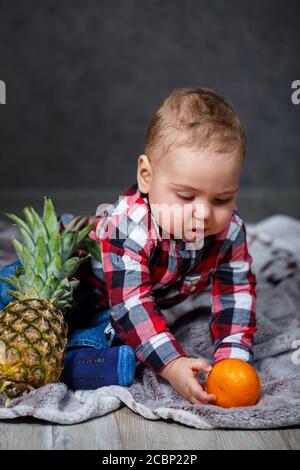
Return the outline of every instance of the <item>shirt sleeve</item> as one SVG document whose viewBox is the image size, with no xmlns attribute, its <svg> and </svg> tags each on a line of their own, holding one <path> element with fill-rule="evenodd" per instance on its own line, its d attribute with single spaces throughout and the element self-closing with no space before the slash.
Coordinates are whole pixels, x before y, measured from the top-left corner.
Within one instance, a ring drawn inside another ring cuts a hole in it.
<svg viewBox="0 0 300 470">
<path fill-rule="evenodd" d="M 234 240 L 229 240 L 229 247 L 225 252 L 216 269 L 213 280 L 211 299 L 213 316 L 211 324 L 211 331 L 214 342 L 214 358 L 216 362 L 226 358 L 237 358 L 252 363 L 253 357 L 253 337 L 256 330 L 256 277 L 252 269 L 253 260 L 248 251 L 246 236 L 246 229 L 243 221 Z"/>
<path fill-rule="evenodd" d="M 139 237 L 138 227 L 134 230 L 135 239 L 128 237 L 123 243 L 107 238 L 101 240 L 102 260 L 111 311 L 111 325 L 123 342 L 133 348 L 138 359 L 156 373 L 173 360 L 186 354 L 167 327 L 166 320 L 160 309 L 156 306 L 151 293 L 153 287 L 148 266 L 148 261 L 151 248 L 151 240 L 141 243 L 136 242 Z"/>
</svg>

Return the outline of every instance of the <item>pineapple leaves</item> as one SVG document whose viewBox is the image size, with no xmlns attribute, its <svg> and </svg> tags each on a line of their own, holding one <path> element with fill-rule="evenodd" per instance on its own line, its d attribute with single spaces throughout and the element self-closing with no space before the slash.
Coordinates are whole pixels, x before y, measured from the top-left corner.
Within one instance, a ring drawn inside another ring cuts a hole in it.
<svg viewBox="0 0 300 470">
<path fill-rule="evenodd" d="M 55 277 L 59 280 L 61 279 L 62 271 L 62 263 L 61 256 L 58 255 L 60 254 L 56 254 L 54 255 L 53 255 L 52 259 L 48 267 L 47 268 L 47 276 L 55 275 Z"/>
<path fill-rule="evenodd" d="M 73 231 L 78 231 L 81 227 L 85 225 L 89 218 L 90 217 L 83 217 L 77 216 L 79 217 L 75 217 L 66 227 L 65 230 L 66 232 Z"/>
<path fill-rule="evenodd" d="M 99 244 L 94 240 L 88 239 L 86 239 L 82 241 L 80 247 L 85 251 L 93 256 L 99 261 L 103 260 L 102 259 L 101 250 Z"/>
<path fill-rule="evenodd" d="M 68 309 L 71 309 L 72 307 L 72 306 L 68 301 L 64 300 L 57 300 L 54 304 L 55 308 L 56 308 L 64 312 Z"/>
<path fill-rule="evenodd" d="M 30 252 L 34 252 L 35 248 L 35 245 L 32 239 L 24 229 L 20 228 L 20 230 L 22 234 L 24 241 L 24 242 L 29 250 Z"/>
<path fill-rule="evenodd" d="M 7 290 L 7 293 L 12 297 L 20 301 L 22 301 L 24 298 L 24 294 L 21 292 L 20 292 L 13 290 Z"/>
<path fill-rule="evenodd" d="M 52 254 L 56 254 L 60 256 L 61 256 L 61 237 L 59 232 L 53 232 L 50 238 L 48 246 L 49 252 Z"/>
<path fill-rule="evenodd" d="M 0 281 L 1 281 L 17 289 L 19 289 L 20 285 L 19 283 L 19 279 L 17 277 L 13 276 L 8 277 L 0 276 Z"/>
<path fill-rule="evenodd" d="M 77 269 L 81 263 L 85 258 L 73 257 L 66 261 L 65 265 L 64 266 L 64 277 L 68 277 L 75 273 Z"/>
<path fill-rule="evenodd" d="M 70 290 L 60 290 L 58 291 L 54 294 L 52 294 L 52 298 L 50 300 L 53 304 L 55 301 L 65 300 L 72 301 L 72 288 L 68 289 Z"/>
<path fill-rule="evenodd" d="M 31 207 L 30 209 L 34 224 L 35 241 L 39 237 L 37 236 L 42 235 L 45 241 L 49 240 L 48 239 L 48 234 L 43 222 L 39 216 L 33 208 Z"/>
<path fill-rule="evenodd" d="M 39 292 L 43 289 L 44 285 L 44 281 L 43 280 L 40 276 L 36 274 L 34 277 L 34 282 L 33 280 L 34 285 L 37 289 Z"/>
<path fill-rule="evenodd" d="M 10 290 L 6 292 L 10 293 L 14 292 L 19 295 L 18 296 L 17 298 L 15 294 L 14 297 L 20 300 L 22 300 L 26 294 L 27 297 L 34 298 L 39 298 L 39 296 L 38 292 L 35 287 L 31 286 L 25 279 L 19 278 L 15 276 L 12 276 L 8 278 L 4 277 L 0 277 L 0 280 L 17 289 L 17 291 Z"/>
<path fill-rule="evenodd" d="M 58 284 L 57 289 L 68 289 L 70 288 L 70 284 L 68 278 L 63 278 Z"/>
<path fill-rule="evenodd" d="M 49 239 L 53 233 L 57 232 L 58 228 L 58 222 L 54 207 L 52 202 L 50 198 L 44 197 L 44 204 L 43 221 L 47 231 Z"/>
<path fill-rule="evenodd" d="M 72 289 L 75 289 L 79 286 L 80 282 L 79 280 L 72 280 L 71 282 L 70 280 L 70 285 Z"/>
<path fill-rule="evenodd" d="M 66 290 L 60 289 L 62 290 L 57 290 L 52 293 L 52 299 L 51 297 L 50 301 L 54 302 L 55 299 L 60 299 L 68 297 L 70 298 L 71 296 L 71 290 Z"/>
<path fill-rule="evenodd" d="M 24 279 L 32 286 L 33 285 L 35 285 L 34 281 L 35 277 L 35 274 L 33 270 L 30 266 L 25 264 L 25 270 L 24 274 L 19 278 Z"/>
<path fill-rule="evenodd" d="M 14 287 L 14 283 L 17 284 L 17 288 L 18 294 L 22 295 L 21 299 L 24 299 L 25 295 L 28 298 L 39 298 L 39 294 L 35 287 L 32 286 L 28 284 L 25 279 L 19 278 L 17 278 L 14 276 L 11 277 L 11 282 L 5 281 Z"/>
<path fill-rule="evenodd" d="M 34 230 L 34 223 L 32 215 L 29 208 L 27 207 L 26 206 L 23 210 L 23 212 L 25 216 L 26 220 L 31 232 L 35 231 Z"/>
<path fill-rule="evenodd" d="M 69 282 L 65 286 L 65 287 L 60 286 L 57 290 L 52 293 L 52 299 L 49 300 L 54 301 L 55 297 L 56 299 L 65 300 L 65 299 L 72 300 L 72 296 L 73 290 L 77 288 L 80 283 L 80 281 L 76 279 Z"/>
<path fill-rule="evenodd" d="M 21 243 L 17 240 L 13 238 L 12 240 L 12 244 L 13 244 L 18 258 L 22 265 L 23 263 L 23 248 Z"/>
<path fill-rule="evenodd" d="M 8 213 L 4 214 L 6 215 L 15 222 L 16 222 L 17 225 L 25 231 L 28 235 L 30 238 L 32 235 L 30 229 L 24 221 L 17 216 L 13 214 Z"/>
<path fill-rule="evenodd" d="M 41 255 L 45 263 L 48 264 L 50 261 L 50 257 L 48 249 L 43 237 L 42 236 L 38 236 L 36 246 L 34 250 L 34 254 L 36 259 L 39 254 Z"/>
<path fill-rule="evenodd" d="M 24 267 L 22 271 L 22 276 L 18 276 L 23 279 L 24 279 L 31 285 L 33 284 L 34 278 L 35 260 L 33 256 L 26 245 L 23 245 L 22 250 L 23 265 Z"/>
<path fill-rule="evenodd" d="M 73 291 L 81 282 L 75 278 L 68 279 L 77 271 L 80 264 L 92 255 L 97 259 L 101 260 L 100 244 L 95 240 L 89 237 L 89 233 L 95 228 L 95 223 L 89 224 L 91 217 L 79 216 L 74 218 L 65 229 L 61 230 L 53 204 L 50 198 L 44 196 L 44 203 L 43 218 L 31 207 L 23 208 L 24 220 L 13 214 L 5 214 L 17 224 L 23 239 L 23 244 L 14 237 L 11 241 L 22 266 L 16 269 L 16 275 L 8 278 L 0 277 L 11 288 L 8 292 L 16 299 L 33 298 L 46 299 L 62 311 L 72 307 Z"/>
<path fill-rule="evenodd" d="M 78 243 L 81 243 L 93 229 L 95 226 L 95 224 L 93 224 L 85 227 L 81 230 L 79 231 L 78 236 Z"/>
<path fill-rule="evenodd" d="M 68 232 L 73 231 L 75 227 L 78 220 L 78 217 L 74 217 L 71 221 L 65 228 L 64 233 Z"/>
<path fill-rule="evenodd" d="M 43 263 L 43 259 L 39 254 L 36 261 L 35 270 L 35 272 L 42 278 L 45 283 L 47 279 L 47 274 L 44 262 Z"/>
<path fill-rule="evenodd" d="M 70 258 L 75 250 L 77 244 L 78 234 L 79 233 L 73 232 L 63 232 L 62 235 L 62 261 L 63 263 L 68 259 Z"/>
<path fill-rule="evenodd" d="M 30 252 L 26 245 L 23 245 L 22 250 L 23 265 L 25 268 L 25 272 L 26 270 L 26 266 L 28 266 L 33 270 L 34 270 L 35 264 L 35 260 L 33 256 Z"/>
<path fill-rule="evenodd" d="M 58 279 L 54 276 L 56 275 L 50 275 L 52 276 L 48 277 L 47 281 L 43 288 L 41 289 L 40 294 L 39 294 L 41 298 L 50 299 L 53 293 L 53 290 L 54 292 L 58 282 Z"/>
</svg>

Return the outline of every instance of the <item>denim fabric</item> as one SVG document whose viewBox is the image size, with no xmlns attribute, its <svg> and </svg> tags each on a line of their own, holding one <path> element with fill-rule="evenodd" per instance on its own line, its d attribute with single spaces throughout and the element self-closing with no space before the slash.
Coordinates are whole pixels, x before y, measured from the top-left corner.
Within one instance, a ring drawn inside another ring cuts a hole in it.
<svg viewBox="0 0 300 470">
<path fill-rule="evenodd" d="M 6 305 L 14 299 L 12 296 L 7 293 L 7 290 L 16 290 L 11 286 L 3 281 L 0 281 L 0 310 L 4 309 Z M 8 265 L 7 265 L 0 270 L 0 276 L 7 277 L 15 276 L 16 274 L 16 268 L 21 266 L 20 260 L 19 262 L 18 260 Z"/>
<path fill-rule="evenodd" d="M 98 349 L 102 349 L 111 346 L 111 344 L 105 335 L 104 331 L 109 322 L 110 314 L 110 310 L 109 308 L 96 313 L 92 318 L 90 323 L 90 327 L 85 329 L 76 329 L 72 334 L 69 340 L 67 345 L 67 349 L 73 347 L 90 347 Z"/>
<path fill-rule="evenodd" d="M 135 354 L 132 348 L 128 346 L 122 346 L 118 347 L 111 347 L 100 349 L 88 347 L 70 349 L 67 351 L 61 380 L 67 384 L 70 389 L 77 390 L 83 389 L 88 390 L 96 389 L 100 387 L 113 385 L 126 386 L 131 385 L 134 379 L 136 367 Z"/>
<path fill-rule="evenodd" d="M 118 344 L 115 337 L 110 341 L 106 336 L 104 331 L 109 322 L 110 316 L 110 308 L 97 312 L 92 318 L 89 327 L 84 329 L 77 329 L 72 333 L 67 345 L 62 379 L 71 389 L 76 390 L 84 389 L 89 390 L 111 385 L 130 386 L 134 380 L 136 367 L 136 362 L 134 350 L 125 344 L 118 347 L 112 347 Z"/>
<path fill-rule="evenodd" d="M 76 328 L 71 335 L 67 344 L 67 348 L 76 347 L 93 347 L 99 349 L 111 346 L 120 346 L 126 344 L 115 334 L 111 335 L 111 333 L 105 334 L 105 330 L 109 323 L 110 319 L 110 307 L 101 311 L 96 312 L 92 317 L 88 323 L 87 328 L 81 329 Z"/>
</svg>

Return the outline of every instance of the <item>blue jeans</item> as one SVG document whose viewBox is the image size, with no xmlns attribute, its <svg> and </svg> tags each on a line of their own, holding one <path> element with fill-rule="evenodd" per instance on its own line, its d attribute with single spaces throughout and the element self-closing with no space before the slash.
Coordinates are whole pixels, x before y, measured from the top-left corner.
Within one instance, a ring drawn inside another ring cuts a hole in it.
<svg viewBox="0 0 300 470">
<path fill-rule="evenodd" d="M 108 308 L 93 315 L 91 319 L 84 324 L 85 328 L 76 328 L 71 333 L 67 345 L 64 363 L 64 367 L 61 379 L 72 389 L 95 389 L 104 386 L 114 385 L 125 386 L 131 385 L 135 377 L 136 361 L 134 350 L 122 342 L 115 334 L 111 340 L 111 336 L 105 335 L 105 329 L 109 323 L 110 315 L 110 309 Z"/>
<path fill-rule="evenodd" d="M 104 331 L 107 326 L 109 322 L 110 316 L 110 308 L 108 308 L 103 310 L 96 313 L 91 319 L 89 323 L 89 327 L 84 329 L 75 329 L 71 335 L 67 344 L 67 349 L 74 347 L 90 347 L 98 349 L 102 349 L 111 346 L 119 345 L 124 344 L 121 340 L 117 339 L 110 341 L 105 335 Z"/>
</svg>

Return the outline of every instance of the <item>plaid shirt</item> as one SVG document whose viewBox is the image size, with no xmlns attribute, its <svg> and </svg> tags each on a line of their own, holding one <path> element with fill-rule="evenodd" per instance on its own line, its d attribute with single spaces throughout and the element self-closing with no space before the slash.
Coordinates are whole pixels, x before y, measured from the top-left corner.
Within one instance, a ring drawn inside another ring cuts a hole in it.
<svg viewBox="0 0 300 470">
<path fill-rule="evenodd" d="M 205 237 L 202 249 L 188 249 L 189 245 L 180 239 L 163 237 L 163 231 L 157 224 L 151 212 L 147 196 L 139 191 L 136 182 L 106 212 L 94 217 L 91 221 L 96 221 L 96 226 L 89 236 L 99 242 L 102 254 L 102 262 L 92 258 L 92 270 L 89 280 L 93 287 L 97 308 L 111 308 L 111 319 L 105 334 L 117 337 L 134 349 L 138 359 L 157 373 L 166 365 L 176 358 L 186 355 L 180 344 L 168 329 L 166 320 L 161 310 L 180 303 L 189 296 L 201 293 L 212 283 L 211 292 L 212 317 L 210 326 L 214 344 L 214 358 L 215 362 L 225 358 L 239 358 L 248 362 L 252 361 L 253 336 L 256 330 L 255 312 L 256 306 L 256 278 L 251 268 L 252 258 L 248 251 L 245 225 L 235 206 L 227 226 L 219 233 Z"/>
</svg>

